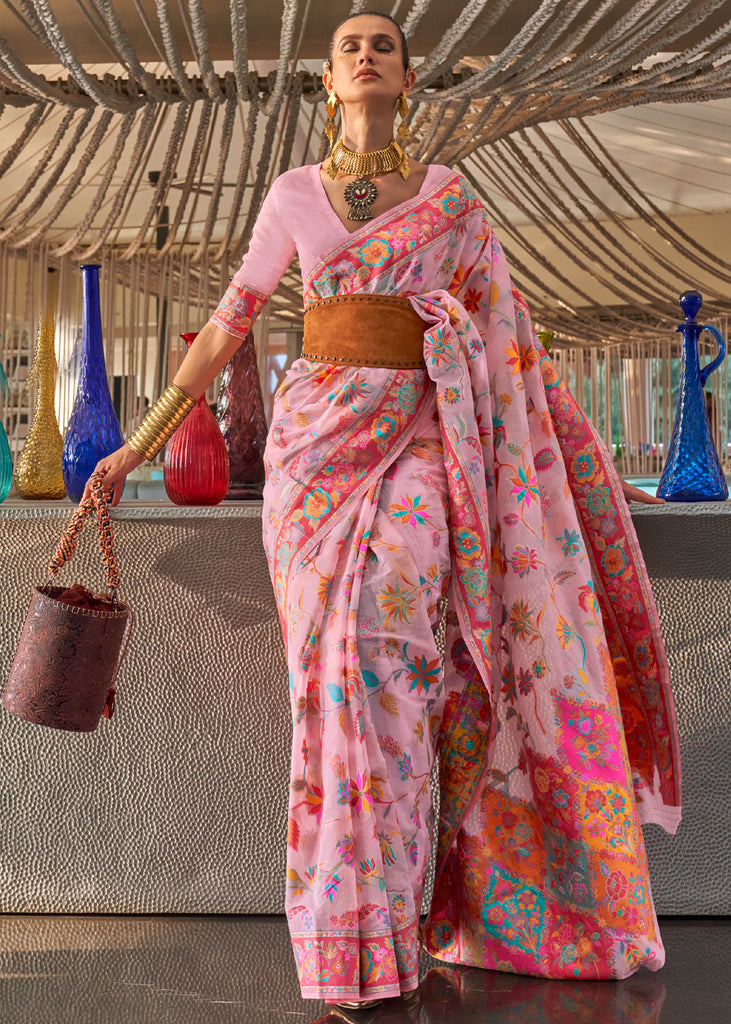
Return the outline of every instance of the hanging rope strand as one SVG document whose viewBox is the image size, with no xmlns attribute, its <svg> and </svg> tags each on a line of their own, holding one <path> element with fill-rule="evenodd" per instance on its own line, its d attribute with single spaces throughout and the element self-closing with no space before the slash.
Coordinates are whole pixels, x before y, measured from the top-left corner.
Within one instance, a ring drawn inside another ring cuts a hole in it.
<svg viewBox="0 0 731 1024">
<path fill-rule="evenodd" d="M 195 137 L 192 145 L 189 149 L 188 166 L 185 177 L 179 188 L 180 192 L 176 210 L 172 224 L 167 228 L 167 238 L 158 251 L 158 259 L 160 254 L 167 254 L 176 242 L 176 238 L 182 222 L 189 200 L 196 195 L 195 180 L 198 169 L 206 163 L 202 159 L 205 141 L 208 135 L 213 107 L 210 101 L 205 103 L 199 114 Z M 169 189 L 156 200 L 158 209 L 162 208 L 167 202 Z M 146 250 L 150 252 L 153 236 L 149 236 Z M 192 109 L 188 116 L 193 117 Z M 169 187 L 173 184 L 171 177 Z"/>
<path fill-rule="evenodd" d="M 201 260 L 204 250 L 208 251 L 216 221 L 223 189 L 223 182 L 233 136 L 237 107 L 236 82 L 232 72 L 227 72 L 225 79 L 226 105 L 221 133 L 221 144 L 218 165 L 212 187 L 205 224 L 197 247 L 191 258 L 190 262 L 195 265 Z"/>
<path fill-rule="evenodd" d="M 457 55 L 472 52 L 474 47 L 500 20 L 506 11 L 511 6 L 512 0 L 499 0 L 486 11 L 484 0 L 471 0 L 468 4 L 458 15 L 439 43 L 419 66 L 418 70 L 417 87 L 422 88 L 444 71 L 451 69 Z"/>
<path fill-rule="evenodd" d="M 209 98 L 217 103 L 223 103 L 224 95 L 220 87 L 218 76 L 215 71 L 209 52 L 208 39 L 208 32 L 205 14 L 200 0 L 189 0 L 190 19 L 198 62 L 205 87 Z"/>
<path fill-rule="evenodd" d="M 158 86 L 156 78 L 139 61 L 132 45 L 117 16 L 112 0 L 92 0 L 96 8 L 108 29 L 115 46 L 133 78 L 146 93 L 147 101 L 161 102 L 166 103 L 171 102 L 170 94 Z"/>
<path fill-rule="evenodd" d="M 51 8 L 49 0 L 35 0 L 34 7 L 45 28 L 47 37 L 58 57 L 61 64 L 69 70 L 78 86 L 86 92 L 89 97 L 99 105 L 121 112 L 128 110 L 132 106 L 139 105 L 141 101 L 135 97 L 124 96 L 118 91 L 103 84 L 94 76 L 88 74 L 81 63 L 76 57 L 68 43 L 66 37 L 56 16 Z"/>
<path fill-rule="evenodd" d="M 50 180 L 55 184 L 64 169 L 62 159 L 57 154 L 57 150 L 72 127 L 77 110 L 67 109 L 51 141 L 24 186 L 0 213 L 0 223 L 6 224 L 16 210 L 31 193 L 53 159 L 56 155 L 56 171 L 52 173 Z M 93 116 L 93 109 L 88 109 L 82 113 L 73 129 L 71 144 L 66 150 L 67 159 L 73 151 L 84 130 Z M 12 233 L 16 234 L 23 228 L 28 218 L 42 205 L 43 199 L 37 199 L 24 210 L 21 218 L 17 224 L 4 229 L 4 238 L 12 237 Z M 40 196 L 44 196 L 47 186 L 41 188 Z"/>
<path fill-rule="evenodd" d="M 121 259 L 128 259 L 137 252 L 144 245 L 150 225 L 164 204 L 163 198 L 166 194 L 173 177 L 182 139 L 185 133 L 185 127 L 191 116 L 192 108 L 180 103 L 175 113 L 175 118 L 166 153 L 148 209 L 135 239 L 128 247 L 122 255 Z"/>
<path fill-rule="evenodd" d="M 48 229 L 61 215 L 78 188 L 89 167 L 92 160 L 97 154 L 107 133 L 110 121 L 114 115 L 111 110 L 103 110 L 96 126 L 86 146 L 86 150 L 78 160 L 68 181 L 52 210 L 44 214 L 41 222 L 32 233 L 16 243 L 18 247 L 23 247 L 40 240 L 42 236 Z"/>
<path fill-rule="evenodd" d="M 220 109 L 219 105 L 208 104 L 209 111 L 208 126 L 202 140 L 201 151 L 198 161 L 198 181 L 192 185 L 191 190 L 193 199 L 182 238 L 176 240 L 176 231 L 170 232 L 173 241 L 177 241 L 178 248 L 181 252 L 188 243 L 191 231 L 195 222 L 197 208 L 202 194 L 205 173 L 211 146 L 216 130 L 218 113 Z M 163 248 L 167 252 L 171 247 L 166 244 Z"/>
<path fill-rule="evenodd" d="M 579 191 L 571 191 L 572 201 L 581 214 L 585 232 L 603 237 L 610 247 L 616 247 L 629 260 L 633 260 L 633 256 L 624 246 L 615 234 L 608 231 L 602 223 L 578 197 L 583 191 L 588 199 L 595 204 L 605 217 L 618 231 L 627 235 L 651 259 L 646 265 L 638 267 L 635 260 L 628 266 L 624 264 L 625 269 L 632 269 L 633 273 L 643 272 L 652 283 L 664 293 L 672 286 L 667 277 L 663 277 L 653 269 L 657 265 L 675 277 L 678 271 L 677 265 L 667 260 L 630 227 L 626 219 L 619 217 L 602 199 L 600 193 L 590 189 L 586 176 L 579 174 L 573 163 L 565 158 L 553 141 L 540 127 L 530 129 L 542 143 L 540 149 L 527 132 L 521 132 L 521 137 L 532 153 L 534 159 L 540 163 L 544 185 L 552 178 L 558 187 L 562 187 L 562 181 L 556 170 L 559 166 L 569 181 L 573 181 Z M 550 161 L 545 155 L 546 150 L 552 156 Z M 549 195 L 553 191 L 546 186 L 545 190 Z M 574 222 L 578 224 L 579 220 L 574 217 Z"/>
<path fill-rule="evenodd" d="M 115 226 L 121 223 L 119 216 L 135 177 L 143 173 L 145 165 L 143 155 L 150 139 L 158 116 L 163 120 L 165 108 L 150 107 L 145 108 L 139 121 L 136 140 L 125 177 L 116 191 L 105 223 L 99 228 L 97 238 L 79 257 L 81 262 L 88 262 L 103 247 Z"/>
<path fill-rule="evenodd" d="M 196 98 L 196 94 L 184 67 L 171 24 L 166 0 L 154 0 L 162 37 L 166 63 L 171 71 L 183 97 L 192 104 Z"/>
<path fill-rule="evenodd" d="M 662 210 L 647 194 L 643 194 L 643 200 L 651 212 L 653 229 L 672 245 L 677 247 L 677 236 L 687 243 L 695 261 L 705 269 L 713 272 L 731 284 L 731 263 L 724 261 L 722 257 L 707 250 L 695 239 L 683 231 L 680 226 L 665 214 Z M 621 196 L 644 220 L 648 219 L 647 214 L 629 190 L 625 189 L 620 182 L 623 180 L 628 183 L 636 195 L 640 193 L 625 171 L 595 134 L 583 120 L 578 120 L 582 130 L 591 140 L 591 148 L 587 145 L 573 126 L 568 123 L 562 125 L 567 134 L 574 140 L 582 153 L 596 166 L 600 168 L 599 157 L 615 174 L 613 179 Z"/>
<path fill-rule="evenodd" d="M 213 263 L 228 261 L 232 237 L 240 214 L 251 165 L 257 125 L 259 114 L 259 99 L 252 80 L 252 90 L 250 94 L 248 115 L 243 131 L 244 145 L 236 184 L 230 211 L 223 238 L 217 251 L 212 258 Z M 240 256 L 240 252 L 234 250 L 236 258 Z M 254 73 L 250 74 L 250 81 L 254 78 Z M 241 112 L 241 104 L 239 100 L 239 109 Z"/>
<path fill-rule="evenodd" d="M 32 110 L 26 121 L 21 133 L 0 162 L 0 179 L 12 167 L 20 154 L 36 133 L 39 127 L 47 120 L 53 109 L 50 104 L 38 104 Z"/>
<path fill-rule="evenodd" d="M 505 148 L 523 171 L 521 178 L 525 189 L 536 204 L 544 231 L 551 224 L 553 229 L 549 233 L 555 241 L 560 234 L 567 240 L 566 254 L 570 255 L 575 250 L 590 262 L 581 265 L 591 273 L 599 283 L 610 286 L 618 298 L 629 304 L 643 298 L 657 309 L 671 315 L 674 310 L 665 300 L 668 290 L 676 287 L 675 283 L 645 272 L 641 265 L 632 262 L 632 255 L 583 207 L 575 193 L 571 192 L 571 203 L 565 202 L 557 189 L 548 189 L 536 173 L 535 160 L 541 164 L 541 173 L 549 177 L 549 162 L 542 159 L 539 153 L 530 162 L 512 139 L 506 139 L 497 145 Z M 557 208 L 557 212 L 553 212 L 548 204 L 536 199 L 536 191 L 539 187 L 548 195 Z M 574 206 L 587 218 L 581 222 L 575 215 Z M 602 238 L 608 243 L 606 247 L 596 241 Z M 630 262 L 626 262 L 621 256 L 626 256 Z M 605 273 L 596 273 L 601 267 Z"/>
<path fill-rule="evenodd" d="M 234 72 L 239 98 L 244 99 L 248 94 L 248 50 L 247 27 L 246 0 L 230 0 L 230 10 Z"/>
</svg>

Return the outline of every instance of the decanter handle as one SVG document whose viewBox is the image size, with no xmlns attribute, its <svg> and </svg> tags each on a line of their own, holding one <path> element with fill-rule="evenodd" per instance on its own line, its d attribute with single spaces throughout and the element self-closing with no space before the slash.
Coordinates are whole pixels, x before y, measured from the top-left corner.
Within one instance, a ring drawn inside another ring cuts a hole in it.
<svg viewBox="0 0 731 1024">
<path fill-rule="evenodd" d="M 725 357 L 726 353 L 726 346 L 725 341 L 719 330 L 714 325 L 704 325 L 701 330 L 710 332 L 716 340 L 719 348 L 719 353 L 715 359 L 700 370 L 700 377 L 702 386 L 705 386 L 707 379 L 714 370 L 718 367 Z"/>
</svg>

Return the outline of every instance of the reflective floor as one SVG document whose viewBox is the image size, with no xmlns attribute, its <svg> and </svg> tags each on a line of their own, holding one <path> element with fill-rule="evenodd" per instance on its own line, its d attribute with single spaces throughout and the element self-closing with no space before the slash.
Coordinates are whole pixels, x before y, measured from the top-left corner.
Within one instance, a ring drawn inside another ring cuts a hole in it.
<svg viewBox="0 0 731 1024">
<path fill-rule="evenodd" d="M 724 1024 L 731 1019 L 731 918 L 665 918 L 660 921 L 667 952 L 666 968 L 656 974 L 643 970 L 626 982 L 551 982 L 468 968 L 451 968 L 423 956 L 419 997 L 412 1005 L 393 1000 L 374 1011 L 331 1013 L 322 1003 L 300 999 L 284 919 L 277 917 L 69 917 L 0 915 L 0 1023 L 7 1024 L 259 1024 L 336 1024 L 344 1021 L 371 1024 L 570 1024 Z"/>
</svg>

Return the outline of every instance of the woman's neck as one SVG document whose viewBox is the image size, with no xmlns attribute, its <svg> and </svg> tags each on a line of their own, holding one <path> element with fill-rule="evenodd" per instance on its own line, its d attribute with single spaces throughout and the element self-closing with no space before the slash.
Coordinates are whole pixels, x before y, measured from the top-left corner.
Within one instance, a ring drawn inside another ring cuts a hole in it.
<svg viewBox="0 0 731 1024">
<path fill-rule="evenodd" d="M 342 131 L 341 136 L 343 145 L 349 150 L 361 153 L 372 152 L 386 148 L 393 139 L 393 111 L 386 111 L 381 115 L 375 114 L 373 110 L 349 108 L 347 112 L 342 111 Z"/>
</svg>

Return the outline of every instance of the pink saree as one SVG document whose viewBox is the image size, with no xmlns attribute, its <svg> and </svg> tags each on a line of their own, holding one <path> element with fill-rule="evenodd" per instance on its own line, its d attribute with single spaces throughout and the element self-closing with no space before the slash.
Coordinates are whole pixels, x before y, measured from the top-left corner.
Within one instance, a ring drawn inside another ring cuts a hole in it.
<svg viewBox="0 0 731 1024">
<path fill-rule="evenodd" d="M 264 537 L 287 650 L 293 719 L 293 747 L 288 830 L 287 911 L 303 996 L 339 1000 L 397 996 L 416 987 L 420 936 L 434 958 L 550 978 L 619 978 L 664 964 L 640 824 L 653 821 L 674 832 L 679 822 L 680 784 L 677 734 L 656 610 L 629 516 L 611 460 L 533 334 L 526 305 L 511 283 L 505 259 L 471 186 L 457 175 L 433 167 L 421 194 L 309 258 L 292 228 L 281 262 L 300 249 L 306 301 L 337 294 L 375 293 L 408 296 L 424 322 L 424 370 L 369 369 L 296 361 L 277 395 L 266 455 Z M 242 337 L 273 285 L 257 279 L 249 262 L 234 280 L 213 319 Z M 284 224 L 305 189 L 321 187 L 308 167 L 280 177 L 270 208 Z M 435 889 L 425 926 L 419 922 L 431 840 L 438 843 Z M 439 818 L 434 836 L 429 778 L 435 756 L 440 760 Z M 446 604 L 446 650 L 443 658 L 434 638 Z"/>
</svg>

